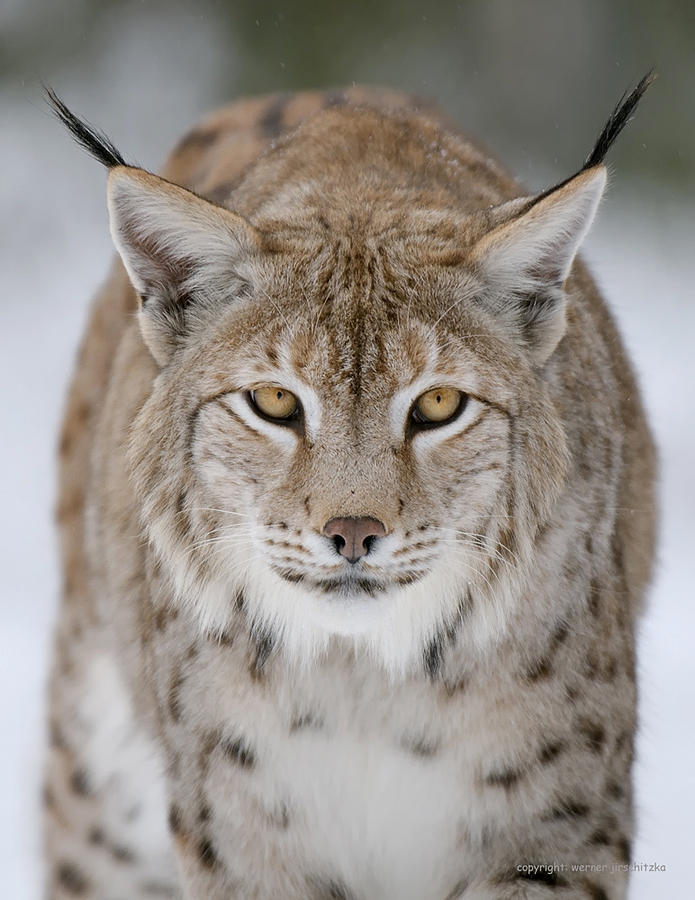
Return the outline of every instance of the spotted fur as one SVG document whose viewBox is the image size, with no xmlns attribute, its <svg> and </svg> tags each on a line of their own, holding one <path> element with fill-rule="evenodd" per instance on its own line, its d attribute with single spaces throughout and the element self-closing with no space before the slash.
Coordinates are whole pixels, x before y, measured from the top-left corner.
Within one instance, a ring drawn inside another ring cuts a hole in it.
<svg viewBox="0 0 695 900">
<path fill-rule="evenodd" d="M 58 108 L 64 122 L 109 168 L 109 203 L 114 240 L 122 256 L 95 302 L 73 382 L 61 440 L 60 528 L 65 578 L 50 692 L 50 741 L 45 787 L 47 898 L 214 900 L 513 900 L 545 898 L 624 900 L 627 876 L 611 869 L 629 860 L 633 823 L 630 777 L 636 703 L 634 633 L 653 559 L 654 453 L 633 376 L 611 318 L 576 252 L 595 212 L 605 179 L 602 157 L 639 98 L 627 98 L 579 174 L 534 198 L 433 108 L 396 93 L 353 88 L 338 93 L 283 95 L 237 103 L 209 117 L 178 143 L 160 178 L 130 165 L 92 126 L 76 127 L 66 106 Z M 447 385 L 466 395 L 456 416 L 440 427 L 422 427 L 411 411 L 420 394 Z M 359 561 L 347 562 L 325 524 L 358 517 L 384 525 Z M 274 384 L 298 396 L 302 414 L 281 424 L 254 411 L 250 391 Z M 547 872 L 548 861 L 605 865 L 604 873 Z"/>
</svg>

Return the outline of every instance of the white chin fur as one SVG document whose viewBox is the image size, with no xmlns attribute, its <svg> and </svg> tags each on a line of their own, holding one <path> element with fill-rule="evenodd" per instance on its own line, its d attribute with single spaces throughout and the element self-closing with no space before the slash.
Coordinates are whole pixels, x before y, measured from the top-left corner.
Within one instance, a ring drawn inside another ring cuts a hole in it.
<svg viewBox="0 0 695 900">
<path fill-rule="evenodd" d="M 259 557 L 248 559 L 233 579 L 224 576 L 224 571 L 201 587 L 182 559 L 173 561 L 175 588 L 179 602 L 191 608 L 207 633 L 221 633 L 229 627 L 237 614 L 234 601 L 239 589 L 243 590 L 246 613 L 255 630 L 270 632 L 280 653 L 288 664 L 305 670 L 326 653 L 332 640 L 346 640 L 360 655 L 366 655 L 393 677 L 401 677 L 423 665 L 423 654 L 428 644 L 458 618 L 462 601 L 469 595 L 473 601 L 462 627 L 466 649 L 475 652 L 487 647 L 503 633 L 506 619 L 519 591 L 518 573 L 510 572 L 497 582 L 494 593 L 482 592 L 476 587 L 476 570 L 459 557 L 439 560 L 435 571 L 413 584 L 392 589 L 372 597 L 331 595 L 304 585 L 287 583 Z"/>
</svg>

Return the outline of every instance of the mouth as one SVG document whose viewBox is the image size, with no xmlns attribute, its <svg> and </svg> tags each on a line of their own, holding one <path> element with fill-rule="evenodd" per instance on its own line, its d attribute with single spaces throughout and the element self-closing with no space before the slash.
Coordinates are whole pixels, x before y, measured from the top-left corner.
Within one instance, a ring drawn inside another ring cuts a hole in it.
<svg viewBox="0 0 695 900">
<path fill-rule="evenodd" d="M 422 571 L 401 573 L 390 579 L 380 578 L 360 572 L 349 572 L 341 577 L 321 578 L 311 577 L 293 570 L 274 567 L 278 575 L 286 581 L 293 584 L 301 584 L 309 589 L 313 589 L 336 600 L 351 601 L 382 596 L 395 588 L 402 587 L 412 584 L 424 577 L 426 572 Z"/>
<path fill-rule="evenodd" d="M 332 595 L 340 599 L 353 599 L 357 597 L 374 597 L 387 591 L 390 586 L 388 582 L 361 574 L 348 574 L 342 577 L 322 578 L 311 577 L 294 570 L 273 567 L 278 575 L 286 581 L 293 584 L 300 584 L 307 588 L 316 590 L 326 595 Z"/>
<path fill-rule="evenodd" d="M 312 586 L 323 593 L 341 600 L 354 600 L 355 598 L 374 597 L 387 591 L 389 587 L 389 583 L 373 579 L 357 576 L 338 579 L 318 579 L 311 582 Z"/>
</svg>

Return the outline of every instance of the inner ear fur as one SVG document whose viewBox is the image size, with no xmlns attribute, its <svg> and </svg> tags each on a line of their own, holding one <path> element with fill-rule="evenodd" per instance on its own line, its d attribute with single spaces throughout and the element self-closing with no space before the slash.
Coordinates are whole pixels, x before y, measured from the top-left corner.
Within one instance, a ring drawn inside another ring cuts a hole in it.
<svg viewBox="0 0 695 900">
<path fill-rule="evenodd" d="M 214 204 L 177 185 L 137 168 L 117 166 L 109 170 L 108 197 L 111 234 L 133 285 L 141 299 L 139 317 L 143 338 L 158 363 L 163 366 L 188 333 L 192 308 L 197 304 L 231 299 L 248 285 L 251 259 L 258 251 L 260 244 L 257 232 L 244 218 Z"/>
<path fill-rule="evenodd" d="M 514 331 L 528 351 L 534 365 L 540 366 L 549 358 L 564 334 L 566 323 L 566 296 L 564 285 L 578 250 L 592 223 L 606 183 L 606 169 L 600 165 L 581 172 L 557 187 L 525 202 L 516 200 L 509 203 L 509 218 L 489 232 L 478 242 L 473 255 L 474 263 L 482 276 L 485 287 L 482 301 L 498 319 Z"/>
</svg>

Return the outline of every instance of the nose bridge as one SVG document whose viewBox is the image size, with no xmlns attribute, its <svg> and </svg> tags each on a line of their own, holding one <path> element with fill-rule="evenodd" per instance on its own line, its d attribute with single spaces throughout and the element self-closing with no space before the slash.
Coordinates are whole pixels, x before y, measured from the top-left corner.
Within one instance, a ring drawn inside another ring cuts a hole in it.
<svg viewBox="0 0 695 900">
<path fill-rule="evenodd" d="M 341 441 L 320 449 L 314 460 L 311 511 L 315 526 L 320 532 L 331 519 L 371 519 L 382 523 L 387 531 L 391 531 L 398 508 L 396 485 L 395 457 L 388 447 L 375 446 L 363 435 L 353 433 L 349 437 L 343 434 Z"/>
</svg>

